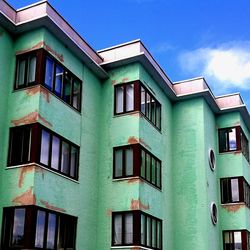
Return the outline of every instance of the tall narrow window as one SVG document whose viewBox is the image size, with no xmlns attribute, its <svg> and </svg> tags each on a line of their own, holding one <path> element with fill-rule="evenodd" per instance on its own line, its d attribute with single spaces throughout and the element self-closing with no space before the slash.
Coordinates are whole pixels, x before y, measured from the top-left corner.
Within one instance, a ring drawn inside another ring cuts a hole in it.
<svg viewBox="0 0 250 250">
<path fill-rule="evenodd" d="M 66 103 L 70 104 L 71 102 L 71 93 L 72 83 L 72 79 L 68 72 L 65 72 L 65 74 L 63 86 L 63 99 Z"/>
<path fill-rule="evenodd" d="M 241 127 L 237 126 L 238 127 L 235 127 L 219 129 L 219 151 L 220 153 L 233 151 L 240 150 L 247 160 L 248 162 L 249 160 L 249 148 L 248 141 Z"/>
<path fill-rule="evenodd" d="M 138 211 L 122 212 L 117 212 L 113 213 L 112 218 L 113 229 L 112 236 L 112 246 L 127 246 L 136 245 L 154 249 L 158 250 L 162 250 L 162 236 L 161 238 L 162 232 L 162 221 L 154 217 L 143 212 L 136 210 Z"/>
<path fill-rule="evenodd" d="M 61 97 L 62 93 L 63 76 L 63 72 L 64 72 L 62 67 L 60 65 L 56 65 L 55 83 L 55 87 L 54 90 L 56 95 L 60 97 Z"/>
<path fill-rule="evenodd" d="M 41 145 L 40 162 L 46 165 L 50 164 L 49 163 L 49 159 L 50 145 L 50 135 L 46 130 L 42 130 Z"/>
<path fill-rule="evenodd" d="M 160 104 L 147 89 L 143 86 L 141 82 L 135 80 L 135 82 L 116 85 L 115 88 L 115 115 L 129 112 L 134 111 L 140 111 L 153 125 L 159 129 L 161 129 L 161 106 Z"/>
<path fill-rule="evenodd" d="M 54 89 L 53 88 L 54 76 L 54 62 L 51 57 L 46 56 L 48 57 L 46 57 L 46 61 L 45 78 L 45 86 L 50 90 Z"/>
<path fill-rule="evenodd" d="M 248 240 L 249 236 L 249 232 L 245 230 L 240 230 L 238 231 L 224 231 L 223 234 L 223 240 L 224 250 L 250 250 L 249 247 Z"/>
<path fill-rule="evenodd" d="M 123 146 L 114 148 L 113 176 L 115 178 L 122 178 L 126 177 L 139 176 L 153 185 L 161 189 L 161 161 L 139 144 L 133 144 L 135 145 Z"/>
<path fill-rule="evenodd" d="M 42 248 L 43 248 L 44 244 L 44 240 L 45 226 L 46 215 L 45 211 L 41 211 L 39 210 L 37 211 L 36 228 L 35 243 L 35 247 Z"/>
<path fill-rule="evenodd" d="M 23 246 L 24 242 L 24 233 L 25 213 L 25 209 L 21 208 L 19 209 L 15 209 L 14 212 L 13 230 L 12 235 L 12 241 L 11 245 L 14 246 Z"/>
</svg>

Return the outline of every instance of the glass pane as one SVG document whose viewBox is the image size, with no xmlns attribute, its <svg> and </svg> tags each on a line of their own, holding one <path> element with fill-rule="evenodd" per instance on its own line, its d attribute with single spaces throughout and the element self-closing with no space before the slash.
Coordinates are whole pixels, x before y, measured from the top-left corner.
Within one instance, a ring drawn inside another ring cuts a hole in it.
<svg viewBox="0 0 250 250">
<path fill-rule="evenodd" d="M 151 112 L 151 98 L 149 94 L 147 92 L 146 94 L 146 118 L 147 116 L 150 120 Z"/>
<path fill-rule="evenodd" d="M 162 238 L 162 230 L 161 223 L 159 220 L 157 223 L 157 246 L 160 250 L 162 246 L 161 245 L 162 241 L 161 236 Z"/>
<path fill-rule="evenodd" d="M 148 154 L 146 154 L 146 168 L 147 172 L 146 175 L 146 179 L 149 181 L 151 181 L 151 156 Z"/>
<path fill-rule="evenodd" d="M 24 59 L 20 59 L 18 60 L 17 69 L 17 76 L 16 81 L 17 87 L 21 87 L 25 85 L 25 74 L 26 60 Z"/>
<path fill-rule="evenodd" d="M 29 58 L 28 71 L 28 83 L 30 83 L 35 82 L 36 70 L 36 56 L 32 56 Z"/>
<path fill-rule="evenodd" d="M 43 130 L 42 131 L 41 147 L 40 158 L 40 162 L 46 165 L 49 165 L 49 151 L 50 139 L 50 135 L 47 131 Z"/>
<path fill-rule="evenodd" d="M 229 150 L 235 150 L 237 149 L 236 136 L 236 129 L 234 128 L 232 129 L 228 132 L 229 136 Z"/>
<path fill-rule="evenodd" d="M 156 124 L 155 122 L 156 126 L 157 127 L 160 129 L 161 127 L 161 108 L 160 104 L 156 104 Z"/>
<path fill-rule="evenodd" d="M 156 247 L 156 225 L 157 227 L 155 219 L 152 219 L 152 247 Z"/>
<path fill-rule="evenodd" d="M 117 215 L 114 216 L 114 225 L 113 240 L 114 245 L 121 245 L 122 243 L 122 215 L 117 214 Z"/>
<path fill-rule="evenodd" d="M 66 173 L 64 174 L 69 174 L 69 144 L 63 141 L 62 144 L 61 162 L 61 172 Z"/>
<path fill-rule="evenodd" d="M 20 164 L 22 160 L 22 154 L 23 136 L 23 132 L 22 130 L 17 128 L 17 129 L 12 130 L 11 144 L 10 155 L 10 163 L 13 165 Z"/>
<path fill-rule="evenodd" d="M 56 226 L 56 215 L 51 213 L 49 213 L 48 220 L 47 237 L 47 244 L 46 244 L 48 249 L 54 249 L 55 242 Z"/>
<path fill-rule="evenodd" d="M 156 104 L 154 99 L 152 97 L 151 102 L 151 118 L 150 119 L 153 123 L 154 124 L 155 124 L 156 110 Z"/>
<path fill-rule="evenodd" d="M 52 149 L 51 164 L 51 168 L 58 170 L 59 168 L 59 162 L 60 140 L 58 137 L 54 136 L 52 136 Z"/>
<path fill-rule="evenodd" d="M 141 89 L 141 110 L 140 110 L 144 115 L 145 113 L 145 90 L 142 86 Z"/>
<path fill-rule="evenodd" d="M 130 84 L 126 85 L 126 111 L 130 111 L 134 110 L 134 84 Z"/>
<path fill-rule="evenodd" d="M 32 128 L 28 127 L 23 128 L 25 127 L 21 128 L 23 129 L 22 148 L 22 154 L 21 163 L 25 163 L 29 161 L 30 161 L 31 142 L 31 129 Z"/>
<path fill-rule="evenodd" d="M 238 179 L 231 179 L 231 188 L 232 198 L 232 202 L 236 202 L 239 201 L 239 190 Z"/>
<path fill-rule="evenodd" d="M 151 237 L 152 236 L 151 231 L 151 218 L 149 217 L 147 217 L 147 246 L 150 247 L 152 246 Z"/>
<path fill-rule="evenodd" d="M 146 225 L 146 220 L 145 215 L 141 214 L 141 244 L 144 245 L 146 244 L 146 237 L 145 233 Z"/>
<path fill-rule="evenodd" d="M 70 166 L 70 175 L 71 177 L 75 177 L 77 176 L 77 172 L 78 156 L 78 149 L 76 147 L 72 146 L 71 147 L 71 151 Z"/>
<path fill-rule="evenodd" d="M 37 214 L 36 227 L 35 245 L 35 247 L 43 248 L 44 240 L 45 223 L 45 221 L 46 213 L 43 211 L 38 210 Z"/>
<path fill-rule="evenodd" d="M 145 164 L 146 158 L 145 151 L 143 150 L 141 150 L 141 172 L 140 173 L 141 177 L 145 178 L 145 170 L 146 172 L 145 168 Z"/>
<path fill-rule="evenodd" d="M 12 239 L 12 246 L 21 246 L 23 245 L 24 237 L 24 233 L 25 215 L 25 209 L 15 209 L 14 216 L 13 230 Z"/>
<path fill-rule="evenodd" d="M 73 107 L 74 107 L 79 110 L 80 108 L 80 102 L 81 86 L 80 82 L 79 82 L 75 80 L 74 81 L 73 96 Z"/>
<path fill-rule="evenodd" d="M 123 107 L 124 109 L 123 104 L 123 93 L 124 89 L 123 86 L 120 86 L 116 88 L 116 113 L 121 113 L 124 111 Z"/>
<path fill-rule="evenodd" d="M 157 161 L 156 164 L 156 184 L 159 188 L 161 185 L 161 165 L 159 161 Z"/>
<path fill-rule="evenodd" d="M 119 177 L 122 176 L 122 166 L 123 162 L 122 164 L 123 160 L 122 161 L 123 150 L 121 149 L 116 149 L 115 152 L 115 177 Z"/>
<path fill-rule="evenodd" d="M 129 214 L 125 214 L 125 223 L 124 221 L 125 225 L 124 224 L 125 233 L 124 231 L 125 235 L 124 236 L 125 244 L 129 244 L 133 243 L 133 214 L 131 213 L 127 213 Z"/>
<path fill-rule="evenodd" d="M 234 232 L 234 242 L 235 248 L 233 249 L 238 250 L 242 250 L 242 245 L 241 232 Z"/>
<path fill-rule="evenodd" d="M 71 102 L 71 85 L 72 79 L 68 72 L 65 72 L 64 82 L 63 87 L 63 99 L 66 103 L 70 104 Z"/>
<path fill-rule="evenodd" d="M 156 168 L 156 160 L 152 157 L 151 167 L 152 169 L 152 183 L 155 184 L 156 182 L 156 172 L 155 174 Z"/>
<path fill-rule="evenodd" d="M 56 69 L 55 82 L 55 88 L 54 90 L 56 95 L 60 97 L 62 96 L 62 90 L 63 74 L 63 69 L 60 65 L 56 65 Z"/>
<path fill-rule="evenodd" d="M 128 176 L 133 175 L 133 149 L 131 148 L 127 149 L 126 148 L 125 161 L 125 175 Z"/>
<path fill-rule="evenodd" d="M 53 86 L 54 70 L 54 62 L 50 57 L 46 57 L 46 62 L 45 79 L 45 85 L 48 89 L 52 90 Z"/>
</svg>

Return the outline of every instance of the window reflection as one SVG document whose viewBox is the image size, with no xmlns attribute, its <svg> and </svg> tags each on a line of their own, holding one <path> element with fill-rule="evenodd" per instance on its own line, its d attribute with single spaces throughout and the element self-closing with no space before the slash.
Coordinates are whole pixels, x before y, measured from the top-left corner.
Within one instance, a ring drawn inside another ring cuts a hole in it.
<svg viewBox="0 0 250 250">
<path fill-rule="evenodd" d="M 44 164 L 48 165 L 49 161 L 49 153 L 50 139 L 50 135 L 47 131 L 43 130 L 42 130 L 41 147 L 40 162 Z"/>
<path fill-rule="evenodd" d="M 55 82 L 55 94 L 60 97 L 61 97 L 62 90 L 63 76 L 63 69 L 60 65 L 56 65 L 56 69 Z"/>
<path fill-rule="evenodd" d="M 46 243 L 47 249 L 54 249 L 55 241 L 56 224 L 56 215 L 51 213 L 49 213 L 48 220 L 47 237 L 47 245 Z"/>
<path fill-rule="evenodd" d="M 123 101 L 124 103 L 123 97 L 124 99 L 123 95 L 124 87 L 122 86 L 118 86 L 116 89 L 116 113 L 122 113 L 124 111 L 123 108 Z"/>
<path fill-rule="evenodd" d="M 54 169 L 58 170 L 59 168 L 59 159 L 60 145 L 60 141 L 58 137 L 54 136 L 52 136 L 52 148 L 51 163 L 51 167 Z"/>
<path fill-rule="evenodd" d="M 61 171 L 66 174 L 70 173 L 69 172 L 69 144 L 63 141 L 62 144 L 61 162 Z"/>
<path fill-rule="evenodd" d="M 133 214 L 131 213 L 129 213 L 125 215 L 125 244 L 132 244 L 133 242 Z"/>
<path fill-rule="evenodd" d="M 46 58 L 46 62 L 45 77 L 45 84 L 48 89 L 52 90 L 53 88 L 53 84 L 54 68 L 54 62 L 51 58 L 47 56 Z"/>
<path fill-rule="evenodd" d="M 44 243 L 44 239 L 45 223 L 45 219 L 46 213 L 43 211 L 38 210 L 37 213 L 36 230 L 35 243 L 35 247 L 43 248 Z"/>
<path fill-rule="evenodd" d="M 122 216 L 118 214 L 116 216 L 115 214 L 114 221 L 114 245 L 118 245 L 122 244 Z"/>
<path fill-rule="evenodd" d="M 130 84 L 126 85 L 126 111 L 130 111 L 134 110 L 134 84 Z"/>
<path fill-rule="evenodd" d="M 12 245 L 19 246 L 23 245 L 24 234 L 25 216 L 25 209 L 15 209 L 14 214 L 13 232 L 12 235 Z"/>
<path fill-rule="evenodd" d="M 238 179 L 231 179 L 231 185 L 232 197 L 232 201 L 234 202 L 239 201 L 239 190 Z"/>
</svg>

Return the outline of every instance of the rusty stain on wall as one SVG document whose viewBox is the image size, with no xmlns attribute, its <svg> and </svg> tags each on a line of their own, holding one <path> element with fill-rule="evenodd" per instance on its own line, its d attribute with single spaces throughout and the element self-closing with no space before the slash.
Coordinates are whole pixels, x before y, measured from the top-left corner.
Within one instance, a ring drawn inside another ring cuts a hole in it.
<svg viewBox="0 0 250 250">
<path fill-rule="evenodd" d="M 246 204 L 237 204 L 233 205 L 223 205 L 221 206 L 229 212 L 233 212 L 234 213 L 238 211 L 240 209 L 246 206 L 244 205 Z"/>
<path fill-rule="evenodd" d="M 44 49 L 46 50 L 56 57 L 58 58 L 56 59 L 58 59 L 62 62 L 64 62 L 64 56 L 61 54 L 60 54 L 57 52 L 44 42 Z"/>
<path fill-rule="evenodd" d="M 41 204 L 45 206 L 47 208 L 55 211 L 62 212 L 66 212 L 66 210 L 61 208 L 56 207 L 48 203 L 48 202 L 41 199 L 40 200 Z"/>
<path fill-rule="evenodd" d="M 133 210 L 148 210 L 150 209 L 149 204 L 147 205 L 143 204 L 140 200 L 141 199 L 137 200 L 132 199 L 131 202 L 130 209 Z"/>
<path fill-rule="evenodd" d="M 137 177 L 138 178 L 132 178 L 127 181 L 127 183 L 131 184 L 136 183 L 140 183 L 144 184 L 144 182 L 141 178 Z"/>
<path fill-rule="evenodd" d="M 32 112 L 25 116 L 19 119 L 13 120 L 11 120 L 11 122 L 14 126 L 23 125 L 34 123 L 38 121 L 39 120 L 40 120 L 46 125 L 49 127 L 52 127 L 52 124 L 49 122 L 36 111 L 35 111 L 33 112 Z"/>
<path fill-rule="evenodd" d="M 30 96 L 34 95 L 38 93 L 41 93 L 45 98 L 48 103 L 50 102 L 50 95 L 49 91 L 45 88 L 39 85 L 34 87 L 33 87 L 26 90 L 26 94 Z"/>
<path fill-rule="evenodd" d="M 116 80 L 112 80 L 111 82 L 113 86 L 114 85 L 116 84 Z"/>
<path fill-rule="evenodd" d="M 134 144 L 139 143 L 148 148 L 148 149 L 152 149 L 151 148 L 148 144 L 147 145 L 143 139 L 135 137 L 136 136 L 130 136 L 128 139 L 128 144 Z"/>
<path fill-rule="evenodd" d="M 33 165 L 30 166 L 25 166 L 20 168 L 20 172 L 19 176 L 18 187 L 21 188 L 24 182 L 24 179 L 27 173 L 34 173 L 32 172 L 42 173 L 44 179 L 44 170 L 41 168 L 37 166 Z"/>
<path fill-rule="evenodd" d="M 44 41 L 41 41 L 39 42 L 30 48 L 18 51 L 17 52 L 16 54 L 18 55 L 19 54 L 25 53 L 30 51 L 38 49 L 43 48 L 44 44 Z"/>
<path fill-rule="evenodd" d="M 112 209 L 107 209 L 106 212 L 107 217 L 108 216 L 112 216 L 112 211 L 113 213 Z"/>
<path fill-rule="evenodd" d="M 122 79 L 122 83 L 128 82 L 129 79 L 130 78 L 126 77 Z"/>
<path fill-rule="evenodd" d="M 19 196 L 18 196 L 12 200 L 13 203 L 23 205 L 35 205 L 36 203 L 36 197 L 33 193 L 33 189 L 31 186 L 30 189 L 29 189 L 25 192 Z"/>
</svg>

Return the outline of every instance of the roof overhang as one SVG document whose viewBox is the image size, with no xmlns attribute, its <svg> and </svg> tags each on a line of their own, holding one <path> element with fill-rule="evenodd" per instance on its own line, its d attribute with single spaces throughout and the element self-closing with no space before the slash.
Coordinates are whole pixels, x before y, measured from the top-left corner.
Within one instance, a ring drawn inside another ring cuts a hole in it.
<svg viewBox="0 0 250 250">
<path fill-rule="evenodd" d="M 42 27 L 46 27 L 56 37 L 61 41 L 74 53 L 99 77 L 103 79 L 109 77 L 105 71 L 99 64 L 103 62 L 103 59 L 69 24 L 47 1 L 42 1 L 17 10 L 13 9 L 6 1 L 0 1 L 0 22 L 3 27 L 13 34 L 19 34 L 37 28 Z"/>
</svg>

